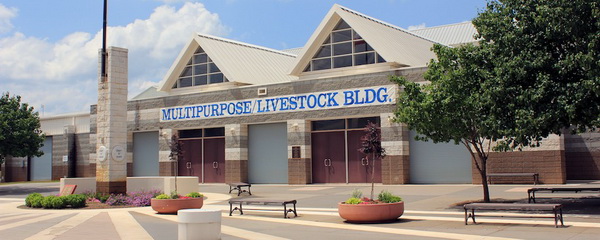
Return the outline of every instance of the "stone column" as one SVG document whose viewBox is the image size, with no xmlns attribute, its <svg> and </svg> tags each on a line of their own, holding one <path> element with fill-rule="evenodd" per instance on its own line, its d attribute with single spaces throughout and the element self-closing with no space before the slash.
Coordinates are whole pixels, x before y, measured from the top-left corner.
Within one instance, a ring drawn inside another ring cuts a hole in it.
<svg viewBox="0 0 600 240">
<path fill-rule="evenodd" d="M 97 164 L 96 167 L 96 191 L 100 193 L 126 193 L 127 161 L 127 95 L 128 73 L 128 50 L 122 48 L 108 47 L 107 77 L 99 76 L 98 89 L 96 149 Z M 101 60 L 101 52 L 99 57 Z M 100 62 L 97 66 L 101 66 Z"/>
<path fill-rule="evenodd" d="M 311 137 L 310 126 L 310 122 L 302 119 L 293 119 L 287 121 L 288 143 L 288 184 L 305 184 L 312 183 Z"/>
<path fill-rule="evenodd" d="M 65 125 L 64 128 L 63 136 L 65 140 L 65 153 L 62 157 L 67 156 L 67 162 L 63 162 L 64 170 L 64 177 L 72 178 L 76 176 L 76 158 L 75 133 L 75 125 Z"/>
<path fill-rule="evenodd" d="M 159 176 L 175 176 L 176 174 L 177 162 L 172 160 L 169 156 L 170 154 L 170 148 L 169 144 L 171 140 L 171 136 L 178 131 L 171 129 L 160 129 L 158 138 L 159 137 L 158 141 L 159 145 Z"/>
<path fill-rule="evenodd" d="M 225 127 L 225 182 L 248 182 L 248 126 L 240 124 L 226 124 Z"/>
<path fill-rule="evenodd" d="M 383 113 L 380 115 L 381 123 L 382 146 L 386 151 L 386 156 L 382 161 L 382 184 L 404 184 L 409 183 L 410 179 L 409 139 L 409 132 L 407 127 L 402 124 L 391 122 L 394 116 L 393 113 Z"/>
</svg>

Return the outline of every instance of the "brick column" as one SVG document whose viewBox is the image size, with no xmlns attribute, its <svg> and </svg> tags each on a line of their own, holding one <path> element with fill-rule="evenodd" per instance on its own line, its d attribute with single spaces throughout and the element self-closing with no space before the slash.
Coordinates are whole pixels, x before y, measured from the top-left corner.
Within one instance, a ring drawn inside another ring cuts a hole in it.
<svg viewBox="0 0 600 240">
<path fill-rule="evenodd" d="M 409 183 L 410 179 L 409 139 L 409 132 L 407 127 L 402 124 L 392 122 L 393 117 L 393 113 L 383 113 L 380 115 L 381 123 L 382 146 L 386 151 L 386 156 L 382 161 L 382 184 L 404 184 Z"/>
<path fill-rule="evenodd" d="M 288 144 L 288 184 L 305 184 L 312 183 L 311 137 L 310 126 L 310 122 L 302 119 L 287 120 Z"/>
<path fill-rule="evenodd" d="M 100 193 L 126 193 L 127 161 L 127 94 L 128 72 L 128 50 L 123 48 L 109 47 L 108 49 L 107 78 L 99 75 L 98 90 L 97 121 L 97 131 L 96 154 L 97 158 L 96 173 L 96 191 Z M 98 57 L 101 59 L 101 52 Z M 103 65 L 99 62 L 98 66 Z"/>
<path fill-rule="evenodd" d="M 248 126 L 240 124 L 228 124 L 224 126 L 225 132 L 225 182 L 248 182 Z"/>
</svg>

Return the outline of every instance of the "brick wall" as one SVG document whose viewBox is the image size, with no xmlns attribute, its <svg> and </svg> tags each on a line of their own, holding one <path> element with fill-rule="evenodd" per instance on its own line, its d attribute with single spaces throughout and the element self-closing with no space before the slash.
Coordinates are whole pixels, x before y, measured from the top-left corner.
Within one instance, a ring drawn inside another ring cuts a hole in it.
<svg viewBox="0 0 600 240">
<path fill-rule="evenodd" d="M 588 132 L 577 135 L 565 134 L 565 152 L 567 175 L 567 180 L 600 180 L 600 132 Z"/>
<path fill-rule="evenodd" d="M 543 184 L 564 184 L 566 181 L 566 176 L 564 156 L 564 151 L 558 150 L 553 151 L 549 150 L 543 151 L 528 151 L 500 152 L 491 153 L 488 160 L 488 173 L 539 173 L 539 182 Z M 493 178 L 493 183 L 500 184 L 510 183 L 521 184 L 532 184 L 532 178 L 526 177 L 513 177 L 499 178 Z M 479 173 L 475 167 L 473 167 L 473 184 L 481 184 L 481 178 Z"/>
</svg>

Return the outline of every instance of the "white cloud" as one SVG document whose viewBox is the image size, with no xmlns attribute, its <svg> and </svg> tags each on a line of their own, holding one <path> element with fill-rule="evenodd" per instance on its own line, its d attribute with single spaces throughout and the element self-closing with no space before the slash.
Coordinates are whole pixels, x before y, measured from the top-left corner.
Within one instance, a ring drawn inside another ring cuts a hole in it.
<svg viewBox="0 0 600 240">
<path fill-rule="evenodd" d="M 101 46 L 101 31 L 94 34 L 79 32 L 72 33 L 55 42 L 30 36 L 17 32 L 7 37 L 0 38 L 0 90 L 20 95 L 38 109 L 44 103 L 46 114 L 89 110 L 89 105 L 95 103 L 97 98 L 96 92 L 98 51 Z M 162 79 L 185 43 L 190 40 L 192 33 L 200 32 L 220 36 L 227 34 L 230 30 L 220 22 L 219 16 L 206 10 L 203 4 L 187 2 L 178 9 L 165 5 L 156 8 L 147 19 L 138 19 L 128 25 L 109 27 L 107 34 L 108 45 L 129 49 L 129 97 L 132 97 L 148 87 L 157 83 Z"/>
<path fill-rule="evenodd" d="M 411 31 L 415 30 L 420 29 L 426 28 L 426 24 L 424 23 L 422 23 L 418 25 L 413 25 L 408 27 L 408 30 Z"/>
<path fill-rule="evenodd" d="M 17 9 L 13 8 L 8 8 L 2 4 L 0 4 L 0 34 L 5 33 L 9 31 L 13 28 L 13 26 L 11 22 L 11 19 L 17 16 Z"/>
</svg>

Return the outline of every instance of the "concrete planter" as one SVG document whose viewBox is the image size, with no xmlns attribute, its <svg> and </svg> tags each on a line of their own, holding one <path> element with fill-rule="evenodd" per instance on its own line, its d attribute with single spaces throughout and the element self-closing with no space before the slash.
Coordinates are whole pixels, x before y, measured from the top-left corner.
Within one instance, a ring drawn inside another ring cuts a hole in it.
<svg viewBox="0 0 600 240">
<path fill-rule="evenodd" d="M 176 214 L 178 210 L 183 209 L 200 209 L 203 205 L 203 198 L 196 198 L 174 199 L 161 199 L 151 198 L 151 205 L 152 209 L 161 214 Z"/>
<path fill-rule="evenodd" d="M 394 221 L 401 216 L 404 212 L 404 201 L 394 203 L 365 204 L 352 204 L 338 203 L 338 212 L 340 216 L 348 222 L 357 223 L 370 223 L 389 222 Z"/>
</svg>

